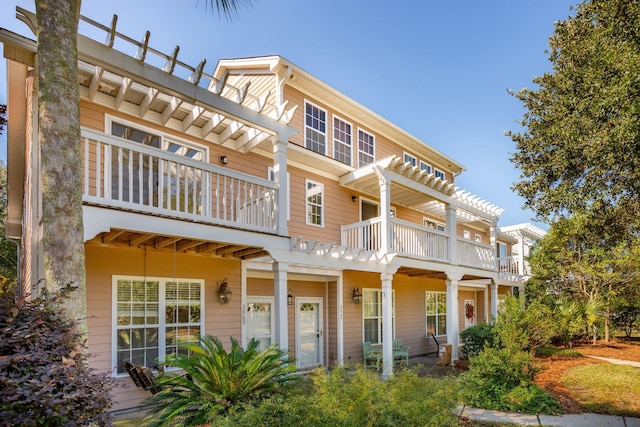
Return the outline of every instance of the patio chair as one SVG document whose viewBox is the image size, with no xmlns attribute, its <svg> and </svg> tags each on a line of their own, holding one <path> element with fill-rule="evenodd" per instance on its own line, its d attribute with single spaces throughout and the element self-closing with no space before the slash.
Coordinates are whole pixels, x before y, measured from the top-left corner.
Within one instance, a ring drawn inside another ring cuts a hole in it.
<svg viewBox="0 0 640 427">
<path fill-rule="evenodd" d="M 394 363 L 406 363 L 406 366 L 409 366 L 409 354 L 410 346 L 402 346 L 402 340 L 398 338 L 394 338 L 392 342 L 393 355 Z"/>
<path fill-rule="evenodd" d="M 363 350 L 364 366 L 373 368 L 374 367 L 378 370 L 380 369 L 380 365 L 382 361 L 382 356 L 383 358 L 382 352 L 378 349 L 373 348 L 370 342 L 363 342 Z"/>
</svg>

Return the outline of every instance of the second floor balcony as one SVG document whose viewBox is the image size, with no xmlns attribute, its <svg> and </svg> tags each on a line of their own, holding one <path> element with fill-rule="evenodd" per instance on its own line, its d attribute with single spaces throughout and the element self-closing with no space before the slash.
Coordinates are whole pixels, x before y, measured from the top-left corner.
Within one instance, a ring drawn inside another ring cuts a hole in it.
<svg viewBox="0 0 640 427">
<path fill-rule="evenodd" d="M 490 245 L 473 241 L 456 236 L 456 257 L 452 259 L 449 243 L 450 237 L 446 233 L 396 218 L 390 218 L 389 247 L 388 251 L 406 257 L 451 264 L 456 264 L 485 270 L 494 271 L 498 270 L 498 266 L 494 248 Z M 384 233 L 381 216 L 342 227 L 341 245 L 376 251 L 382 250 L 382 237 Z M 515 265 L 509 256 L 499 262 L 511 266 Z"/>
<path fill-rule="evenodd" d="M 274 234 L 278 234 L 278 186 L 275 182 L 189 158 L 142 144 L 83 128 L 82 133 L 84 171 L 83 182 L 83 202 L 91 204 L 155 215 Z"/>
</svg>

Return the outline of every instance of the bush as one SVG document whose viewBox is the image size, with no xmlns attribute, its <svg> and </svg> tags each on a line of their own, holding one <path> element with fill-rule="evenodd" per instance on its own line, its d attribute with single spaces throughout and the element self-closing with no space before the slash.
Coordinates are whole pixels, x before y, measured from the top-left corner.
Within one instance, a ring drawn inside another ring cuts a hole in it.
<svg viewBox="0 0 640 427">
<path fill-rule="evenodd" d="M 495 331 L 499 338 L 500 344 L 503 347 L 513 346 L 524 350 L 528 350 L 533 356 L 537 348 L 548 344 L 556 333 L 556 326 L 554 323 L 551 309 L 547 306 L 538 301 L 531 302 L 525 310 L 522 299 L 515 297 L 508 297 L 499 313 L 495 327 Z"/>
<path fill-rule="evenodd" d="M 476 356 L 486 347 L 496 347 L 498 340 L 493 325 L 483 323 L 468 328 L 460 332 L 460 338 L 462 342 L 462 345 L 460 349 L 467 357 L 472 357 Z"/>
<path fill-rule="evenodd" d="M 487 348 L 477 356 L 471 358 L 471 369 L 462 376 L 463 391 L 462 396 L 466 404 L 477 407 L 496 410 L 508 410 L 531 413 L 556 413 L 560 411 L 560 406 L 552 397 L 532 383 L 536 370 L 533 364 L 533 359 L 530 353 L 523 351 L 512 346 L 507 348 Z"/>
<path fill-rule="evenodd" d="M 76 330 L 77 322 L 67 319 L 59 307 L 61 300 L 70 291 L 64 291 L 47 301 L 42 297 L 29 301 L 6 296 L 0 299 L 0 425 L 43 426 L 72 426 L 96 424 L 103 425 L 110 421 L 106 411 L 111 407 L 110 392 L 112 381 L 109 373 L 96 374 L 88 366 L 87 357 L 80 334 Z"/>
<path fill-rule="evenodd" d="M 376 426 L 421 425 L 457 426 L 457 418 L 454 414 L 454 409 L 458 402 L 456 380 L 451 378 L 437 379 L 420 377 L 407 368 L 386 382 L 381 381 L 376 373 L 357 366 L 355 372 L 345 368 L 336 368 L 330 374 L 318 369 L 311 376 L 311 384 L 303 384 L 296 390 L 291 391 L 285 395 L 276 395 L 262 401 L 255 407 L 244 407 L 240 410 L 232 412 L 227 420 L 221 425 L 238 426 L 268 425 L 281 427 L 306 425 L 334 427 L 341 426 Z"/>
<path fill-rule="evenodd" d="M 250 402 L 276 390 L 278 386 L 299 379 L 293 375 L 296 370 L 293 360 L 288 359 L 286 350 L 281 350 L 275 343 L 260 351 L 258 349 L 259 341 L 252 339 L 244 350 L 235 338 L 231 338 L 231 348 L 228 353 L 219 339 L 210 335 L 198 338 L 198 342 L 186 342 L 179 345 L 181 352 L 167 357 L 166 365 L 182 369 L 182 373 L 162 373 L 153 383 L 162 391 L 153 395 L 144 402 L 150 406 L 152 413 L 148 419 L 151 426 L 182 425 L 199 425 L 213 422 L 225 416 L 235 406 Z"/>
</svg>

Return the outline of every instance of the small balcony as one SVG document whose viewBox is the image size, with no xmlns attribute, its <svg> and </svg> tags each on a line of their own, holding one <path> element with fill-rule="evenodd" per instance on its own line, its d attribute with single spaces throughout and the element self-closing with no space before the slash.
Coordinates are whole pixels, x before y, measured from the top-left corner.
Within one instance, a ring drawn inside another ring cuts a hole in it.
<svg viewBox="0 0 640 427">
<path fill-rule="evenodd" d="M 82 139 L 84 174 L 83 179 L 83 199 L 84 203 L 179 219 L 269 233 L 277 235 L 277 183 L 257 177 L 210 164 L 139 143 L 87 129 L 82 129 Z"/>
<path fill-rule="evenodd" d="M 451 263 L 448 247 L 450 237 L 443 232 L 391 217 L 390 222 L 391 231 L 390 236 L 389 251 L 407 257 L 447 263 Z M 376 251 L 381 249 L 382 225 L 380 216 L 372 219 L 342 227 L 341 245 Z M 456 264 L 492 271 L 496 271 L 497 267 L 493 246 L 461 238 L 457 238 L 456 244 L 457 260 Z"/>
</svg>

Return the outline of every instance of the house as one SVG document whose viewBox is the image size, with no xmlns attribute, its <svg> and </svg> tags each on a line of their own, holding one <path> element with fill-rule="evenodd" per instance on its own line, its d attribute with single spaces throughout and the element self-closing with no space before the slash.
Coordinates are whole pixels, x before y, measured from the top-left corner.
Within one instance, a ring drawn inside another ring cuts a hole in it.
<svg viewBox="0 0 640 427">
<path fill-rule="evenodd" d="M 83 165 L 83 209 L 87 278 L 88 342 L 93 368 L 112 371 L 118 380 L 115 410 L 137 406 L 147 395 L 134 387 L 124 369 L 124 361 L 151 367 L 177 349 L 177 342 L 197 334 L 213 334 L 228 343 L 232 336 L 244 343 L 255 337 L 264 345 L 275 342 L 289 350 L 301 370 L 363 361 L 362 341 L 383 347 L 383 376 L 393 375 L 392 338 L 397 337 L 410 347 L 410 356 L 436 351 L 439 342 L 457 344 L 460 329 L 495 318 L 499 299 L 524 282 L 511 253 L 517 239 L 496 226 L 503 209 L 455 186 L 455 180 L 465 167 L 279 56 L 221 60 L 210 75 L 204 71 L 205 62 L 193 67 L 148 45 L 148 37 L 138 43 L 109 26 L 81 17 L 84 22 L 105 32 L 107 43 L 78 35 Z M 43 274 L 39 203 L 36 76 L 33 72 L 36 45 L 34 40 L 0 29 L 8 71 L 9 118 L 8 135 L 9 201 L 8 236 L 21 240 L 21 278 L 28 291 L 35 291 Z M 131 46 L 128 53 L 112 48 L 114 38 Z M 17 9 L 25 23 L 35 20 L 33 13 Z M 151 65 L 150 55 L 167 63 L 162 69 Z M 457 359 L 457 345 L 453 345 L 452 358 Z"/>
</svg>

